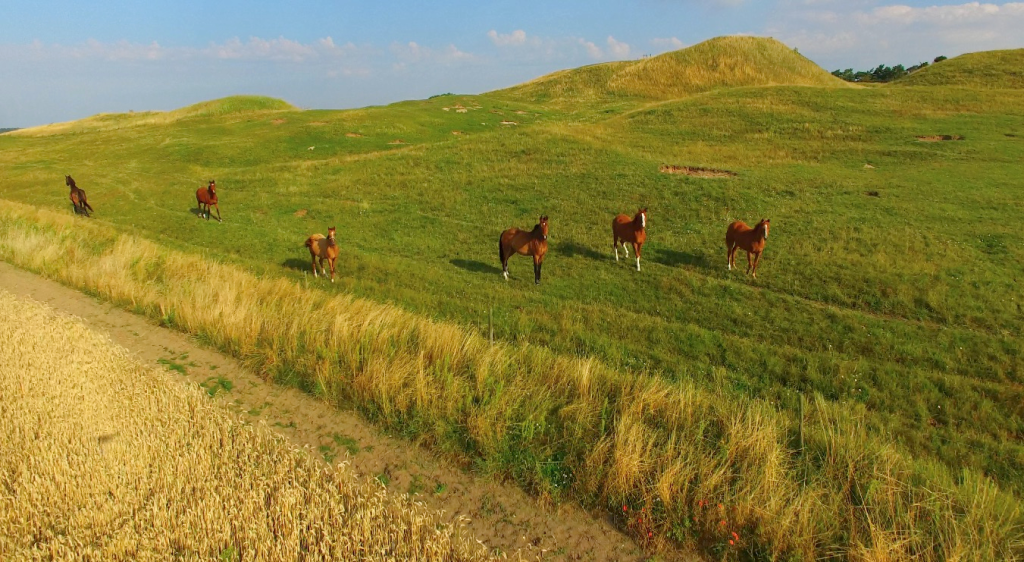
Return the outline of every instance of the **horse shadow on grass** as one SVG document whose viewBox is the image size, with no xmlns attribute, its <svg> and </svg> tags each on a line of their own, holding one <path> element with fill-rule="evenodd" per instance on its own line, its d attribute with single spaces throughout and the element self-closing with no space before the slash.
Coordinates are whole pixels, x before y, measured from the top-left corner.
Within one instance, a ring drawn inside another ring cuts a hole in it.
<svg viewBox="0 0 1024 562">
<path fill-rule="evenodd" d="M 656 263 L 670 267 L 674 267 L 685 266 L 699 268 L 709 268 L 710 264 L 707 255 L 680 251 L 668 249 L 660 249 L 656 252 L 652 252 L 651 260 Z"/>
<path fill-rule="evenodd" d="M 500 274 L 502 270 L 498 267 L 478 261 L 461 259 L 453 259 L 449 262 L 455 266 L 467 271 L 474 273 Z"/>
<path fill-rule="evenodd" d="M 294 258 L 290 258 L 281 263 L 283 268 L 305 271 L 309 271 L 311 266 L 310 265 L 310 260 L 305 260 Z"/>
<path fill-rule="evenodd" d="M 585 258 L 595 260 L 605 260 L 609 256 L 572 241 L 561 242 L 553 248 L 559 255 L 563 255 L 570 258 L 579 256 Z"/>
</svg>

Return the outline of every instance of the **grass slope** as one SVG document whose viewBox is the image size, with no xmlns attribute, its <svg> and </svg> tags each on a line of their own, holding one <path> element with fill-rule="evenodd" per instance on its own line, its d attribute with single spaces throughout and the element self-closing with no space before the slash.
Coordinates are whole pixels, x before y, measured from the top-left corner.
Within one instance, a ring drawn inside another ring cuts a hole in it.
<svg viewBox="0 0 1024 562">
<path fill-rule="evenodd" d="M 128 127 L 164 125 L 187 119 L 202 117 L 213 117 L 242 116 L 258 113 L 294 110 L 296 109 L 285 101 L 263 96 L 232 96 L 215 100 L 202 102 L 167 112 L 152 111 L 121 114 L 100 114 L 79 120 L 20 129 L 11 129 L 9 134 L 21 136 L 43 136 L 76 132 L 115 130 Z"/>
<path fill-rule="evenodd" d="M 1024 89 L 1024 49 L 1015 49 L 968 53 L 936 63 L 892 83 L 892 86 L 954 86 L 979 89 Z"/>
<path fill-rule="evenodd" d="M 606 63 L 557 72 L 496 93 L 510 98 L 535 102 L 566 101 L 581 101 L 614 98 L 671 99 L 720 88 L 775 85 L 800 85 L 830 87 L 845 87 L 844 83 L 785 45 L 775 39 L 741 36 L 730 36 L 712 39 L 691 47 L 636 61 Z"/>
<path fill-rule="evenodd" d="M 1024 250 L 1016 242 L 1023 219 L 1018 164 L 1024 156 L 1024 91 L 963 88 L 839 88 L 750 86 L 719 89 L 683 99 L 601 98 L 570 107 L 513 101 L 509 94 L 450 96 L 353 111 L 279 111 L 195 118 L 143 127 L 0 137 L 0 182 L 4 197 L 70 213 L 62 173 L 73 173 L 96 210 L 96 222 L 176 248 L 244 266 L 261 275 L 301 280 L 310 263 L 301 243 L 308 234 L 338 225 L 344 251 L 338 265 L 339 283 L 321 287 L 386 302 L 423 315 L 485 330 L 491 307 L 497 338 L 506 342 L 544 346 L 563 356 L 593 357 L 614 369 L 651 375 L 670 384 L 713 388 L 739 400 L 761 399 L 794 416 L 802 393 L 816 394 L 833 407 L 862 410 L 866 435 L 951 470 L 975 469 L 1018 495 L 1024 487 L 1024 352 L 1020 341 Z M 500 281 L 494 239 L 507 226 L 531 227 L 540 214 L 551 215 L 551 247 L 540 288 L 532 286 L 528 260 L 514 259 L 510 283 Z M 725 270 L 724 229 L 731 220 L 753 221 L 767 215 L 774 225 L 756 282 Z M 649 206 L 649 236 L 641 274 L 612 259 L 608 221 L 639 206 Z M 200 222 L 194 215 L 194 190 L 210 177 L 217 179 L 225 223 Z M 731 180 L 662 175 L 662 164 L 713 167 L 738 172 Z M 926 143 L 917 136 L 958 135 L 964 140 Z M 608 79 L 591 66 L 595 84 Z"/>
</svg>

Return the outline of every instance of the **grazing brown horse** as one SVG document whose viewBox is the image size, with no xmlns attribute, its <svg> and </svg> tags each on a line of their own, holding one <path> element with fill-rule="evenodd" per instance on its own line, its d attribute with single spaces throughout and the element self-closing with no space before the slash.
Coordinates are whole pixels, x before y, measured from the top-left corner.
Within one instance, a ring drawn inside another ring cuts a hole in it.
<svg viewBox="0 0 1024 562">
<path fill-rule="evenodd" d="M 726 243 L 728 250 L 727 258 L 729 271 L 734 266 L 736 249 L 741 248 L 747 252 L 748 265 L 747 272 L 756 278 L 756 271 L 760 256 L 764 249 L 769 231 L 770 219 L 762 219 L 753 229 L 741 221 L 736 221 L 729 225 L 726 235 Z M 751 254 L 755 255 L 754 260 L 751 264 Z"/>
<path fill-rule="evenodd" d="M 205 207 L 205 216 L 208 221 L 210 217 L 210 209 L 212 205 L 218 212 L 218 221 L 222 223 L 221 215 L 219 209 L 215 180 L 210 180 L 208 187 L 204 188 L 199 188 L 196 193 L 196 197 L 199 209 L 199 215 L 201 218 L 204 214 L 204 205 Z"/>
<path fill-rule="evenodd" d="M 324 260 L 327 259 L 331 272 L 331 282 L 334 283 L 335 269 L 335 262 L 339 253 L 340 249 L 336 242 L 336 227 L 330 227 L 326 238 L 321 234 L 314 234 L 305 240 L 305 246 L 309 249 L 311 257 L 314 276 L 318 278 L 316 263 L 319 258 L 321 271 L 326 277 L 326 270 L 324 267 Z"/>
<path fill-rule="evenodd" d="M 547 242 L 548 234 L 548 216 L 541 216 L 538 223 L 531 232 L 515 228 L 506 229 L 499 237 L 499 258 L 502 264 L 504 278 L 508 280 L 508 261 L 513 254 L 529 255 L 533 256 L 535 279 L 536 284 L 540 284 L 541 266 L 548 248 Z"/>
<path fill-rule="evenodd" d="M 69 197 L 74 207 L 76 214 L 81 213 L 88 217 L 89 216 L 89 211 L 94 211 L 87 201 L 86 195 L 85 191 L 77 187 L 75 180 L 69 175 L 65 175 L 65 183 L 70 189 Z"/>
<path fill-rule="evenodd" d="M 616 259 L 618 263 L 618 246 L 620 242 L 628 260 L 628 253 L 627 242 L 632 244 L 635 252 L 637 270 L 640 271 L 641 250 L 646 238 L 646 221 L 647 207 L 639 210 L 631 220 L 626 214 L 619 214 L 612 221 L 613 245 Z"/>
</svg>

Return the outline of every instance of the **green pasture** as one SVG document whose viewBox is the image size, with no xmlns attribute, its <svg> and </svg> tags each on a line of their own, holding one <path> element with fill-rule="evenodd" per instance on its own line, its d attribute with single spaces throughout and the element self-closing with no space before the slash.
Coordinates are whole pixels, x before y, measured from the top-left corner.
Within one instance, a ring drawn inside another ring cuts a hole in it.
<svg viewBox="0 0 1024 562">
<path fill-rule="evenodd" d="M 350 111 L 299 111 L 266 100 L 234 98 L 175 115 L 151 113 L 94 118 L 63 129 L 0 135 L 0 192 L 3 198 L 72 212 L 62 174 L 72 174 L 96 210 L 93 220 L 179 248 L 246 266 L 263 275 L 301 279 L 326 291 L 343 291 L 485 330 L 492 309 L 496 337 L 574 355 L 595 356 L 612 366 L 710 385 L 796 410 L 801 392 L 866 406 L 870 431 L 893 437 L 915 455 L 933 457 L 953 467 L 977 467 L 1008 489 L 1024 491 L 1024 349 L 1021 345 L 1024 257 L 1020 234 L 1024 219 L 1024 90 L 895 85 L 886 87 L 757 86 L 720 89 L 668 101 L 631 97 L 552 104 L 533 103 L 513 90 L 477 96 L 446 96 Z M 529 259 L 513 257 L 509 282 L 501 279 L 496 240 L 505 227 L 531 228 L 542 213 L 550 216 L 550 246 L 540 286 L 534 286 Z M 738 254 L 739 271 L 726 272 L 725 228 L 734 219 L 753 223 L 766 216 L 773 225 L 756 281 L 744 275 L 745 254 Z M 631 213 L 648 206 L 648 241 L 639 273 L 632 259 L 614 262 L 610 224 L 615 213 Z M 304 238 L 336 225 L 342 250 L 337 283 L 311 278 Z M 197 218 L 194 192 L 216 178 L 224 223 Z M 739 174 L 731 179 L 705 179 L 659 172 L 664 164 L 718 168 Z M 923 142 L 917 136 L 956 135 L 962 140 Z"/>
</svg>

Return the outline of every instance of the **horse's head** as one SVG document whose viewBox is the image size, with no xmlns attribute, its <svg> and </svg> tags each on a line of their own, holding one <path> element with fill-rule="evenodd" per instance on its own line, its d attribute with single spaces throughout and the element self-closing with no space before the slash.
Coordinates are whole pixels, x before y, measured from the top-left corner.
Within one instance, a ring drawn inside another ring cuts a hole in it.
<svg viewBox="0 0 1024 562">
<path fill-rule="evenodd" d="M 335 240 L 336 236 L 336 228 L 332 226 L 328 230 L 328 234 L 327 238 L 330 240 Z"/>
<path fill-rule="evenodd" d="M 647 207 L 638 210 L 638 212 L 635 217 L 635 221 L 639 222 L 641 228 L 646 228 L 646 223 Z"/>
<path fill-rule="evenodd" d="M 69 175 L 65 175 L 65 182 L 66 186 L 73 186 L 75 182 L 74 182 L 73 178 Z"/>
<path fill-rule="evenodd" d="M 548 236 L 548 217 L 546 215 L 539 217 L 539 224 L 536 226 L 539 228 L 542 240 L 547 240 Z"/>
<path fill-rule="evenodd" d="M 761 220 L 758 224 L 758 228 L 763 228 L 765 240 L 766 238 L 767 240 L 769 231 L 770 224 L 770 220 L 765 218 Z"/>
<path fill-rule="evenodd" d="M 216 187 L 215 180 L 210 180 L 208 185 L 208 189 L 211 193 L 215 194 L 216 192 Z"/>
</svg>

